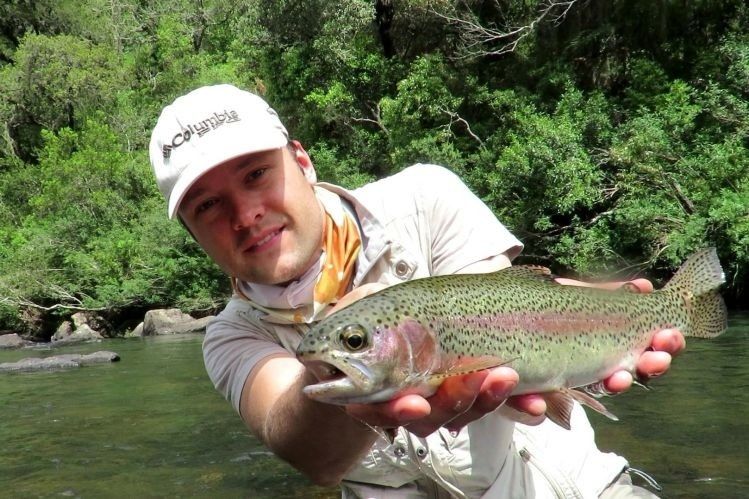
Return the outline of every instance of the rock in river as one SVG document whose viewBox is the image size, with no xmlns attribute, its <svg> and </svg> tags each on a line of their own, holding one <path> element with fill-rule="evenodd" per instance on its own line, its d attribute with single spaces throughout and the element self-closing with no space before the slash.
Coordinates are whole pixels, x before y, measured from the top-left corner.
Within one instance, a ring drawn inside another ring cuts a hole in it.
<svg viewBox="0 0 749 499">
<path fill-rule="evenodd" d="M 205 331 L 206 325 L 214 318 L 210 316 L 199 319 L 195 319 L 191 316 L 182 312 L 178 309 L 158 309 L 149 311 L 145 314 L 142 332 L 143 336 L 191 333 L 201 333 Z"/>
<path fill-rule="evenodd" d="M 19 348 L 32 345 L 33 343 L 22 338 L 16 333 L 6 334 L 0 335 L 0 349 Z"/>
<path fill-rule="evenodd" d="M 0 363 L 0 373 L 7 372 L 22 372 L 59 369 L 84 366 L 92 364 L 114 362 L 120 359 L 117 353 L 109 351 L 99 351 L 89 354 L 65 354 L 41 358 L 26 358 L 16 362 Z"/>
</svg>

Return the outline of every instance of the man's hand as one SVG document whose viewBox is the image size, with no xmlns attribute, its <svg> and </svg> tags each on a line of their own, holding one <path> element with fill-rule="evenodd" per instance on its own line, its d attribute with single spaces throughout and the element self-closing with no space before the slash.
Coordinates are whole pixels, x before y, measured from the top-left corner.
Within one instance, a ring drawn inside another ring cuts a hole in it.
<svg viewBox="0 0 749 499">
<path fill-rule="evenodd" d="M 467 424 L 495 410 L 505 402 L 518 382 L 518 374 L 512 369 L 505 366 L 446 379 L 440 386 L 435 394 L 426 399 L 417 395 L 405 395 L 384 403 L 376 404 L 353 404 L 346 406 L 347 412 L 354 417 L 371 425 L 389 428 L 403 426 L 418 436 L 426 436 L 444 426 L 450 429 L 458 430 Z"/>
</svg>

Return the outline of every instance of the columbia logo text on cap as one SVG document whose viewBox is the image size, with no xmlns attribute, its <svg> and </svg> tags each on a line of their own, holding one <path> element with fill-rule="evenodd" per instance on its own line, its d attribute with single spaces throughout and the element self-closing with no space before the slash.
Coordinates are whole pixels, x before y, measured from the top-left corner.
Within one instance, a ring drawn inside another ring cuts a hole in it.
<svg viewBox="0 0 749 499">
<path fill-rule="evenodd" d="M 194 124 L 190 124 L 186 128 L 174 135 L 170 144 L 164 144 L 162 148 L 163 159 L 168 159 L 171 155 L 172 150 L 191 140 L 194 135 L 200 137 L 226 123 L 232 123 L 241 121 L 238 112 L 234 110 L 229 111 L 225 110 L 219 114 L 215 112 L 207 118 Z"/>
</svg>

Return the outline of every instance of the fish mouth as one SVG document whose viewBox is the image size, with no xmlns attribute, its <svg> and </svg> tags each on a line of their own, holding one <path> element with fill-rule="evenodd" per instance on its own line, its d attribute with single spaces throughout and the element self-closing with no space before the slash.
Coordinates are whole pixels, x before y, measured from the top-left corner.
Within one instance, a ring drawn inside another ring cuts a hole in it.
<svg viewBox="0 0 749 499">
<path fill-rule="evenodd" d="M 320 382 L 319 384 L 325 382 L 332 382 L 346 377 L 346 374 L 335 366 L 329 363 L 322 361 L 310 361 L 304 363 L 307 369 L 311 371 Z"/>
<path fill-rule="evenodd" d="M 374 373 L 361 362 L 350 359 L 337 365 L 332 363 L 320 360 L 309 360 L 302 363 L 318 378 L 319 382 L 304 387 L 303 392 L 312 399 L 323 402 L 337 404 L 344 404 L 355 403 L 361 400 L 367 400 L 374 387 Z"/>
</svg>

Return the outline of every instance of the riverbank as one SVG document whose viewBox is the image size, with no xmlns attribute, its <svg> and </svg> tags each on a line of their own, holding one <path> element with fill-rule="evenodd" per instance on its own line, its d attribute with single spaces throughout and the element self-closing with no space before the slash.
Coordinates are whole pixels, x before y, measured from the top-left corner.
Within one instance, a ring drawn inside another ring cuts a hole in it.
<svg viewBox="0 0 749 499">
<path fill-rule="evenodd" d="M 99 351 L 87 354 L 73 353 L 57 355 L 49 355 L 50 349 L 58 349 L 65 346 L 100 342 L 110 337 L 110 332 L 107 328 L 107 323 L 97 316 L 89 313 L 77 313 L 72 316 L 70 321 L 64 321 L 48 342 L 32 341 L 15 333 L 11 333 L 0 335 L 0 350 L 8 350 L 12 349 L 36 352 L 13 362 L 0 362 L 0 373 L 8 373 L 57 370 L 120 361 L 119 353 L 109 351 Z M 213 316 L 196 319 L 178 309 L 156 309 L 146 312 L 143 322 L 139 323 L 134 329 L 123 334 L 125 338 L 182 334 L 202 334 Z"/>
<path fill-rule="evenodd" d="M 109 322 L 98 314 L 90 312 L 79 312 L 72 315 L 69 320 L 64 320 L 56 329 L 48 341 L 42 341 L 43 335 L 22 335 L 12 332 L 0 333 L 0 349 L 26 348 L 41 344 L 62 345 L 85 342 L 99 341 L 105 338 L 155 336 L 177 334 L 203 333 L 208 323 L 213 319 L 212 315 L 196 318 L 175 308 L 169 309 L 154 309 L 146 312 L 142 321 L 131 330 L 117 330 L 111 326 Z"/>
</svg>

